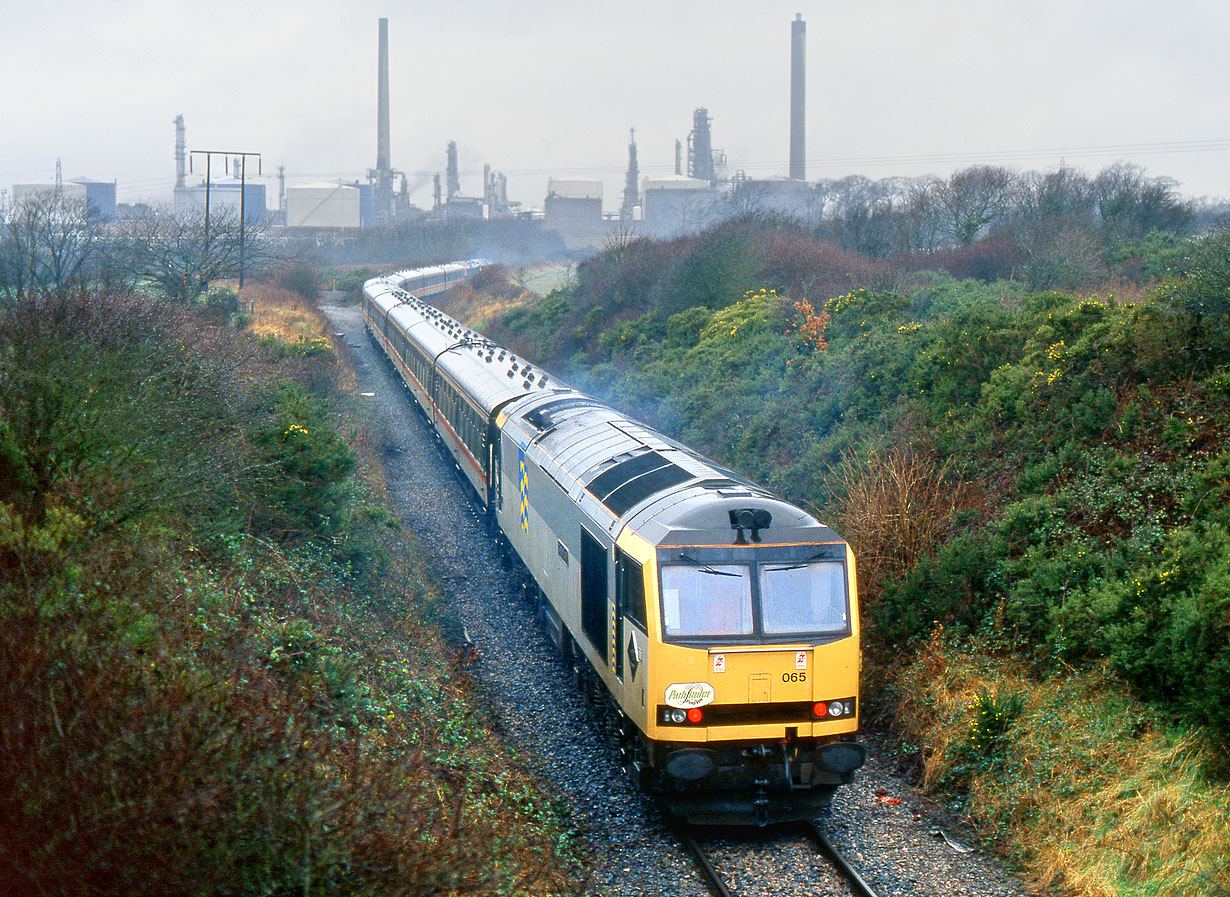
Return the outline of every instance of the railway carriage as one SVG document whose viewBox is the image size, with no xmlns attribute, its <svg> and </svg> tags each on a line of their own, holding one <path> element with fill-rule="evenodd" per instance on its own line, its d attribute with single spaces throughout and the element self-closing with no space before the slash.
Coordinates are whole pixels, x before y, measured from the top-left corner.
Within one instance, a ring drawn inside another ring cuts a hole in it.
<svg viewBox="0 0 1230 897">
<path fill-rule="evenodd" d="M 474 261 L 381 277 L 365 284 L 365 321 L 438 433 L 520 570 L 551 637 L 575 666 L 578 684 L 609 718 L 628 771 L 643 788 L 661 796 L 669 808 L 697 823 L 758 823 L 811 817 L 864 761 L 864 748 L 855 740 L 859 711 L 859 630 L 855 566 L 849 547 L 830 528 L 745 479 L 545 374 L 415 297 L 469 278 L 486 263 Z"/>
</svg>

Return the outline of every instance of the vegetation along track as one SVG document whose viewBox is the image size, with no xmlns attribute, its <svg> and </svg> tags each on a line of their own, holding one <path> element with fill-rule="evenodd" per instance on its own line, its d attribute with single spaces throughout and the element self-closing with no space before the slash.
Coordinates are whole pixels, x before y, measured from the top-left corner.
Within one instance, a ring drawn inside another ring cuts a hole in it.
<svg viewBox="0 0 1230 897">
<path fill-rule="evenodd" d="M 574 690 L 572 674 L 535 623 L 530 608 L 515 599 L 520 582 L 502 567 L 498 550 L 388 365 L 364 331 L 359 307 L 323 307 L 335 330 L 342 334 L 358 385 L 385 435 L 381 439 L 392 510 L 430 557 L 449 595 L 450 609 L 476 645 L 469 671 L 493 707 L 494 723 L 529 756 L 529 763 L 568 806 L 572 821 L 592 849 L 590 892 L 603 895 L 705 897 L 709 892 L 697 875 L 685 845 L 667 828 L 654 804 L 631 787 L 581 695 Z M 904 807 L 876 803 L 876 789 L 902 793 L 906 787 L 874 756 L 856 784 L 834 800 L 832 840 L 876 872 L 875 884 L 882 897 L 945 894 L 985 897 L 1023 897 L 1024 892 L 982 857 L 955 855 L 930 835 L 934 824 Z M 728 854 L 741 852 L 746 870 L 733 874 L 740 897 L 777 894 L 846 893 L 837 874 L 816 860 L 814 849 L 794 833 L 787 839 L 773 836 L 712 848 L 729 870 Z"/>
</svg>

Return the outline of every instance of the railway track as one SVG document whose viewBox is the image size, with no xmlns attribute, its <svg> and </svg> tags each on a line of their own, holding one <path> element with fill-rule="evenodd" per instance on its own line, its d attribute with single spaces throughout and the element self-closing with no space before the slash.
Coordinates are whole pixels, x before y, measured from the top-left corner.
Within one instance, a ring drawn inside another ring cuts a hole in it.
<svg viewBox="0 0 1230 897">
<path fill-rule="evenodd" d="M 826 858 L 832 868 L 840 877 L 851 893 L 857 897 L 877 897 L 876 893 L 861 875 L 832 844 L 817 825 L 809 822 L 786 827 L 794 829 Z M 732 889 L 724 876 L 719 872 L 710 855 L 696 835 L 694 831 L 683 825 L 675 827 L 676 834 L 696 859 L 707 886 L 720 897 L 738 897 L 738 892 Z"/>
</svg>

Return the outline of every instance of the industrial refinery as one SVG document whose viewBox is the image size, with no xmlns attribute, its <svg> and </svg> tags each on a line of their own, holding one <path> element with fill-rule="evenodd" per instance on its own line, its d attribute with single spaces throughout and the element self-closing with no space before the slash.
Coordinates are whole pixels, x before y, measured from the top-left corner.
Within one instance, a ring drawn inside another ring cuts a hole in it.
<svg viewBox="0 0 1230 897">
<path fill-rule="evenodd" d="M 285 164 L 265 167 L 259 153 L 190 148 L 186 118 L 180 113 L 173 117 L 175 177 L 169 209 L 179 215 L 199 214 L 210 208 L 239 216 L 254 227 L 275 226 L 297 231 L 342 232 L 422 221 L 536 220 L 559 234 L 566 248 L 580 250 L 599 246 L 612 234 L 669 237 L 698 230 L 727 216 L 754 209 L 810 219 L 816 206 L 805 172 L 805 24 L 800 13 L 790 24 L 789 177 L 755 178 L 731 167 L 715 136 L 715 117 L 708 106 L 694 107 L 690 125 L 674 143 L 674 170 L 656 164 L 642 175 L 635 128 L 629 128 L 623 196 L 607 195 L 602 178 L 585 176 L 574 169 L 547 176 L 545 193 L 530 206 L 508 198 L 508 176 L 484 160 L 481 175 L 463 184 L 463 171 L 478 171 L 468 159 L 464 167 L 456 138 L 441 138 L 440 170 L 430 173 L 431 201 L 415 204 L 410 196 L 428 180 L 423 171 L 409 172 L 395 167 L 392 140 L 393 93 L 390 78 L 390 21 L 382 17 L 377 22 L 376 139 L 374 166 L 349 177 L 316 178 L 299 176 Z M 43 194 L 85 202 L 93 215 L 103 221 L 141 217 L 151 211 L 149 205 L 116 203 L 118 182 L 62 176 L 57 162 L 55 180 L 12 185 L 11 198 L 14 203 Z M 650 155 L 669 158 L 670 147 L 654 147 Z"/>
</svg>

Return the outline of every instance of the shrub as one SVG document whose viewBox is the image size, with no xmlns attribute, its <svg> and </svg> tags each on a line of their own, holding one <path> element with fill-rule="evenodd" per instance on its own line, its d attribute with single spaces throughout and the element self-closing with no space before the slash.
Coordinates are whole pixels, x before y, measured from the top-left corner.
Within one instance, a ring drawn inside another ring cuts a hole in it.
<svg viewBox="0 0 1230 897">
<path fill-rule="evenodd" d="M 348 499 L 348 479 L 355 466 L 354 456 L 349 447 L 332 426 L 328 412 L 319 400 L 298 384 L 281 382 L 271 389 L 258 407 L 265 419 L 250 432 L 261 461 L 257 482 L 255 517 L 263 530 L 280 538 L 298 538 L 308 535 L 333 535 L 341 530 Z"/>
<path fill-rule="evenodd" d="M 1165 536 L 1158 555 L 1143 557 L 1121 575 L 1072 594 L 1066 604 L 1056 611 L 1057 622 L 1067 630 L 1071 644 L 1082 646 L 1079 652 L 1108 657 L 1117 670 L 1146 697 L 1199 725 L 1209 725 L 1230 742 L 1230 710 L 1225 703 L 1225 689 L 1230 680 L 1230 534 L 1219 523 L 1203 527 L 1178 529 Z"/>
<path fill-rule="evenodd" d="M 276 284 L 299 295 L 306 300 L 314 302 L 319 300 L 322 282 L 321 274 L 311 265 L 302 261 L 292 261 L 279 268 L 273 279 Z"/>
</svg>

